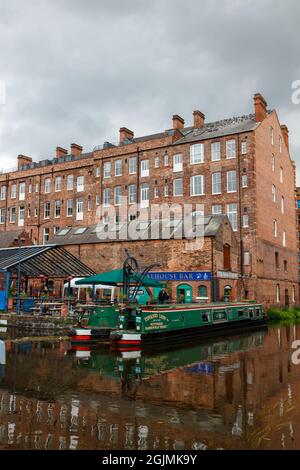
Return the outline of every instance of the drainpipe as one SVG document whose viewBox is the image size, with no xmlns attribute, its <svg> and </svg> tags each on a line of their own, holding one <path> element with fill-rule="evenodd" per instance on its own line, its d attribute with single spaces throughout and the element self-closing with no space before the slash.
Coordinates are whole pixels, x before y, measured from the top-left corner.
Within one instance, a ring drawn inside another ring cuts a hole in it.
<svg viewBox="0 0 300 470">
<path fill-rule="evenodd" d="M 242 202 L 241 179 L 241 173 L 240 150 L 240 139 L 238 134 L 237 139 L 237 156 L 238 190 L 239 212 L 239 237 L 240 259 L 240 268 L 241 292 L 241 296 L 242 298 L 242 293 L 244 290 L 244 252 L 242 232 Z"/>
</svg>

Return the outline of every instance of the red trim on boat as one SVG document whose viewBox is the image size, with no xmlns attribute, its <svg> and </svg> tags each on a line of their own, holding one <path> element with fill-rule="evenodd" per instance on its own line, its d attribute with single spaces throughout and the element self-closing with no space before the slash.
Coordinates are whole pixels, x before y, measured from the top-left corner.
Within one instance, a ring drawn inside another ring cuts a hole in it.
<svg viewBox="0 0 300 470">
<path fill-rule="evenodd" d="M 76 335 L 71 337 L 71 341 L 74 340 L 72 341 L 77 341 L 79 340 L 84 341 L 89 340 L 93 337 L 90 335 Z"/>
<path fill-rule="evenodd" d="M 114 344 L 131 344 L 135 345 L 133 344 L 139 345 L 141 342 L 141 340 L 117 340 L 119 341 L 115 341 Z"/>
</svg>

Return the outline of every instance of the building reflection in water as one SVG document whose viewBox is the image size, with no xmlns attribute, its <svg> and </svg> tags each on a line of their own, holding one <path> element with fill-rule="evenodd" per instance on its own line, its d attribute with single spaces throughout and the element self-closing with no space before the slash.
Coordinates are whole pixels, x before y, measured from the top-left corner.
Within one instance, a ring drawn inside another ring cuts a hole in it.
<svg viewBox="0 0 300 470">
<path fill-rule="evenodd" d="M 291 362 L 291 343 L 300 336 L 300 325 L 276 327 L 246 335 L 186 345 L 177 348 L 144 352 L 138 351 L 121 354 L 110 352 L 106 345 L 91 351 L 68 351 L 68 342 L 44 342 L 17 344 L 10 340 L 0 343 L 0 448 L 5 449 L 171 449 L 281 449 L 296 449 L 300 447 L 300 439 L 297 427 L 300 420 L 300 367 Z"/>
</svg>

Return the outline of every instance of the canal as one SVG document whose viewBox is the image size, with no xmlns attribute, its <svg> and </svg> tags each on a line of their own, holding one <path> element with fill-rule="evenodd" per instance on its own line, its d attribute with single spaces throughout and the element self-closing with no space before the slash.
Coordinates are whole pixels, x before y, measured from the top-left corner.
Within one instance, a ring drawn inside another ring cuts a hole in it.
<svg viewBox="0 0 300 470">
<path fill-rule="evenodd" d="M 0 449 L 204 449 L 300 449 L 300 365 L 292 363 L 293 341 L 300 338 L 300 325 L 280 324 L 256 332 L 191 343 L 170 348 L 120 353 L 110 351 L 108 344 L 94 349 L 72 350 L 67 339 L 22 338 L 21 332 L 6 332 L 4 328 L 0 334 Z"/>
</svg>

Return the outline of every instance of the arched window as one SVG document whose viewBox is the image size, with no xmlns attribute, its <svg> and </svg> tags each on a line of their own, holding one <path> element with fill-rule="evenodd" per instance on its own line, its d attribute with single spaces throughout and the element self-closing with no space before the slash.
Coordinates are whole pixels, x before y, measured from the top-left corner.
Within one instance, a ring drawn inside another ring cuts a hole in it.
<svg viewBox="0 0 300 470">
<path fill-rule="evenodd" d="M 207 287 L 204 285 L 200 285 L 198 288 L 198 297 L 199 297 L 204 300 L 208 298 L 207 295 Z"/>
<path fill-rule="evenodd" d="M 224 270 L 231 270 L 231 253 L 230 249 L 231 249 L 230 245 L 226 244 L 223 247 L 223 266 Z"/>
</svg>

